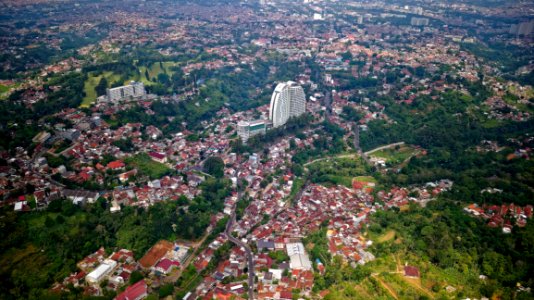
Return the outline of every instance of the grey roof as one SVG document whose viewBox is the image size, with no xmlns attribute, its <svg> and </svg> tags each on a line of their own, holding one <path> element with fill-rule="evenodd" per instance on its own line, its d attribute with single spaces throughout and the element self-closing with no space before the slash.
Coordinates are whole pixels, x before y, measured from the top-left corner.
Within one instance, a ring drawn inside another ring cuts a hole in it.
<svg viewBox="0 0 534 300">
<path fill-rule="evenodd" d="M 258 240 L 257 243 L 257 247 L 259 250 L 264 249 L 274 249 L 275 247 L 274 241 L 264 240 Z"/>
</svg>

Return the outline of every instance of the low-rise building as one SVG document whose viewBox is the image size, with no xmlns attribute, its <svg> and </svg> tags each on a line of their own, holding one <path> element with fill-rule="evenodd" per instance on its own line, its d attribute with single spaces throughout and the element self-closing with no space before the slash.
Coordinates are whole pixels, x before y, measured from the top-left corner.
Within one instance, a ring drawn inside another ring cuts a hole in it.
<svg viewBox="0 0 534 300">
<path fill-rule="evenodd" d="M 264 134 L 266 133 L 267 121 L 265 120 L 256 120 L 254 121 L 240 121 L 237 125 L 237 131 L 238 135 L 242 140 L 242 141 L 246 143 L 246 141 L 250 138 L 259 134 Z"/>
<path fill-rule="evenodd" d="M 110 274 L 117 264 L 116 262 L 110 259 L 107 259 L 94 270 L 86 276 L 86 281 L 91 284 L 97 284 L 101 282 L 108 274 Z"/>
</svg>

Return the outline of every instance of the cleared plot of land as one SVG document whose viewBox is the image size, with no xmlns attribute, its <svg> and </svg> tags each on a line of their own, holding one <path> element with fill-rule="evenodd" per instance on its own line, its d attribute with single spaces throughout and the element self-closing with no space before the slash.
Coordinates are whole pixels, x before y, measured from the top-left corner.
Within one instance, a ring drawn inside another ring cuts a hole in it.
<svg viewBox="0 0 534 300">
<path fill-rule="evenodd" d="M 142 153 L 125 159 L 125 163 L 128 165 L 138 169 L 141 174 L 148 176 L 152 179 L 156 179 L 160 178 L 169 173 L 170 173 L 171 169 L 164 164 L 154 161 L 145 153 Z"/>
<path fill-rule="evenodd" d="M 158 260 L 162 258 L 165 254 L 166 253 L 172 249 L 173 245 L 174 244 L 170 242 L 165 240 L 161 240 L 150 249 L 139 261 L 140 264 L 145 268 L 149 268 L 155 265 Z"/>
<path fill-rule="evenodd" d="M 392 230 L 387 231 L 387 232 L 380 236 L 376 239 L 378 243 L 381 243 L 386 242 L 393 239 L 395 236 L 395 232 L 396 231 Z"/>
<path fill-rule="evenodd" d="M 397 146 L 392 148 L 384 149 L 374 152 L 370 156 L 384 159 L 387 163 L 392 164 L 396 164 L 404 162 L 407 159 L 416 154 L 416 149 L 412 147 L 405 145 Z"/>
</svg>

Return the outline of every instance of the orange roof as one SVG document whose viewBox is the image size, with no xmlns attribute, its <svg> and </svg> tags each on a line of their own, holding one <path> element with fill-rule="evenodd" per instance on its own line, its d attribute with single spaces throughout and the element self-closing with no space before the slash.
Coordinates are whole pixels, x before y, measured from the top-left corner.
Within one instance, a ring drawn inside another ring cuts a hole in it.
<svg viewBox="0 0 534 300">
<path fill-rule="evenodd" d="M 117 169 L 122 168 L 125 166 L 123 162 L 119 160 L 115 160 L 117 161 L 113 161 L 107 164 L 107 168 L 113 169 Z"/>
<path fill-rule="evenodd" d="M 165 240 L 161 240 L 150 249 L 139 261 L 140 265 L 144 268 L 149 268 L 155 265 L 166 253 L 172 249 L 173 245 L 174 244 L 170 242 Z"/>
</svg>

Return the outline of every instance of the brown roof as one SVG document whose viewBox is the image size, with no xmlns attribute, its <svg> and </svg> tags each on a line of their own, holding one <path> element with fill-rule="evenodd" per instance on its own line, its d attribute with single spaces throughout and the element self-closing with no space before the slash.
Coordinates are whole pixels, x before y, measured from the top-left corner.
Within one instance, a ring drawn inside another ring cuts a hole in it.
<svg viewBox="0 0 534 300">
<path fill-rule="evenodd" d="M 139 261 L 140 265 L 144 268 L 149 268 L 153 266 L 169 251 L 173 248 L 173 243 L 170 242 L 165 240 L 161 240 L 152 247 Z"/>
<path fill-rule="evenodd" d="M 410 277 L 419 277 L 419 269 L 417 267 L 411 266 L 405 266 L 404 268 L 405 276 Z"/>
</svg>

